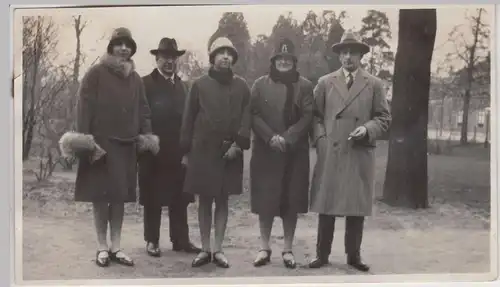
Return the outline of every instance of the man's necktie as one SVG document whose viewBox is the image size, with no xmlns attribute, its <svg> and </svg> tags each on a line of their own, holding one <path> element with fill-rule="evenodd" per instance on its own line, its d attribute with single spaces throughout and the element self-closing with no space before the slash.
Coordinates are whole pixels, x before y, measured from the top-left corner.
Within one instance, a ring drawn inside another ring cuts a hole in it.
<svg viewBox="0 0 500 287">
<path fill-rule="evenodd" d="M 349 73 L 348 75 L 348 79 L 347 86 L 348 90 L 350 89 L 353 84 L 353 77 L 352 73 Z"/>
</svg>

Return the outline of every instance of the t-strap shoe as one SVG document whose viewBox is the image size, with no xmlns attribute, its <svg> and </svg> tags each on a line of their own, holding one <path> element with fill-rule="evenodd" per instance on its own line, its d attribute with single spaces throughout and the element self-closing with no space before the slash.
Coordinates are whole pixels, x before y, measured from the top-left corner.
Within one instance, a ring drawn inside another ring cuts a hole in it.
<svg viewBox="0 0 500 287">
<path fill-rule="evenodd" d="M 194 259 L 192 262 L 192 267 L 200 267 L 209 263 L 212 261 L 212 256 L 211 252 L 203 251 L 201 251 Z"/>
<path fill-rule="evenodd" d="M 113 261 L 119 264 L 127 266 L 134 266 L 134 261 L 129 257 L 121 250 L 117 250 L 119 251 L 111 252 L 110 253 L 110 257 L 111 261 Z"/>
<path fill-rule="evenodd" d="M 269 263 L 271 263 L 270 262 L 272 251 L 268 249 L 263 249 L 259 251 L 256 259 L 254 260 L 253 265 L 256 267 L 264 266 L 265 265 Z"/>
<path fill-rule="evenodd" d="M 282 253 L 283 261 L 286 268 L 292 269 L 296 268 L 296 262 L 293 255 L 292 251 L 285 251 L 283 252 Z"/>
<path fill-rule="evenodd" d="M 98 250 L 96 253 L 96 264 L 100 267 L 105 267 L 109 266 L 110 262 L 109 251 L 107 250 Z"/>
<path fill-rule="evenodd" d="M 227 259 L 222 251 L 218 251 L 213 254 L 213 260 L 216 265 L 217 266 L 223 268 L 229 268 L 230 266 Z"/>
</svg>

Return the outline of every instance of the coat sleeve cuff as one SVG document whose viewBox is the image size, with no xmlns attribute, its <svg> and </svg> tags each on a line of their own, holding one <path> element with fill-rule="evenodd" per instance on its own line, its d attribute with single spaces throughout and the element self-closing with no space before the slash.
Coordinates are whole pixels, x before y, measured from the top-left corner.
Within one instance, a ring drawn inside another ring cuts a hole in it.
<svg viewBox="0 0 500 287">
<path fill-rule="evenodd" d="M 241 135 L 237 135 L 235 139 L 236 144 L 242 149 L 244 150 L 248 150 L 250 147 L 250 138 Z"/>
</svg>

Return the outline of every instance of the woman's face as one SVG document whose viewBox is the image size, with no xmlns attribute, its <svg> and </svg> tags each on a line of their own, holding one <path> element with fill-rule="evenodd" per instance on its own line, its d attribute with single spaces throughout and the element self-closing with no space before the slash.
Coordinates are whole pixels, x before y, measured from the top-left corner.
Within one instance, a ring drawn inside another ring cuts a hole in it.
<svg viewBox="0 0 500 287">
<path fill-rule="evenodd" d="M 286 72 L 291 70 L 292 68 L 293 70 L 294 63 L 293 58 L 288 56 L 278 56 L 275 60 L 275 65 L 276 69 L 280 72 Z"/>
<path fill-rule="evenodd" d="M 113 55 L 124 59 L 129 59 L 131 55 L 132 51 L 132 49 L 125 41 L 121 41 L 119 42 L 113 46 Z"/>
<path fill-rule="evenodd" d="M 216 69 L 228 69 L 232 67 L 233 57 L 231 53 L 230 53 L 228 49 L 222 49 L 215 55 L 214 60 L 214 65 Z"/>
</svg>

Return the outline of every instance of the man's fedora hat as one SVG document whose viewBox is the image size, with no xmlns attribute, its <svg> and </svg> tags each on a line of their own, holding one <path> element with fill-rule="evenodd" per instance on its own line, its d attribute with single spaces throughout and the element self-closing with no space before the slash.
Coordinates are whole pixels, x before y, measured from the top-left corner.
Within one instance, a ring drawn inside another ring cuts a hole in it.
<svg viewBox="0 0 500 287">
<path fill-rule="evenodd" d="M 173 38 L 162 38 L 160 41 L 157 49 L 150 50 L 150 54 L 156 55 L 160 54 L 177 56 L 177 57 L 181 56 L 185 54 L 186 50 L 178 50 L 177 41 Z"/>
<path fill-rule="evenodd" d="M 370 47 L 361 41 L 359 37 L 356 33 L 351 30 L 347 30 L 343 35 L 340 42 L 338 43 L 333 45 L 332 48 L 333 52 L 337 53 L 338 54 L 344 49 L 349 48 L 353 48 L 360 51 L 362 54 L 366 54 L 370 51 Z"/>
</svg>

